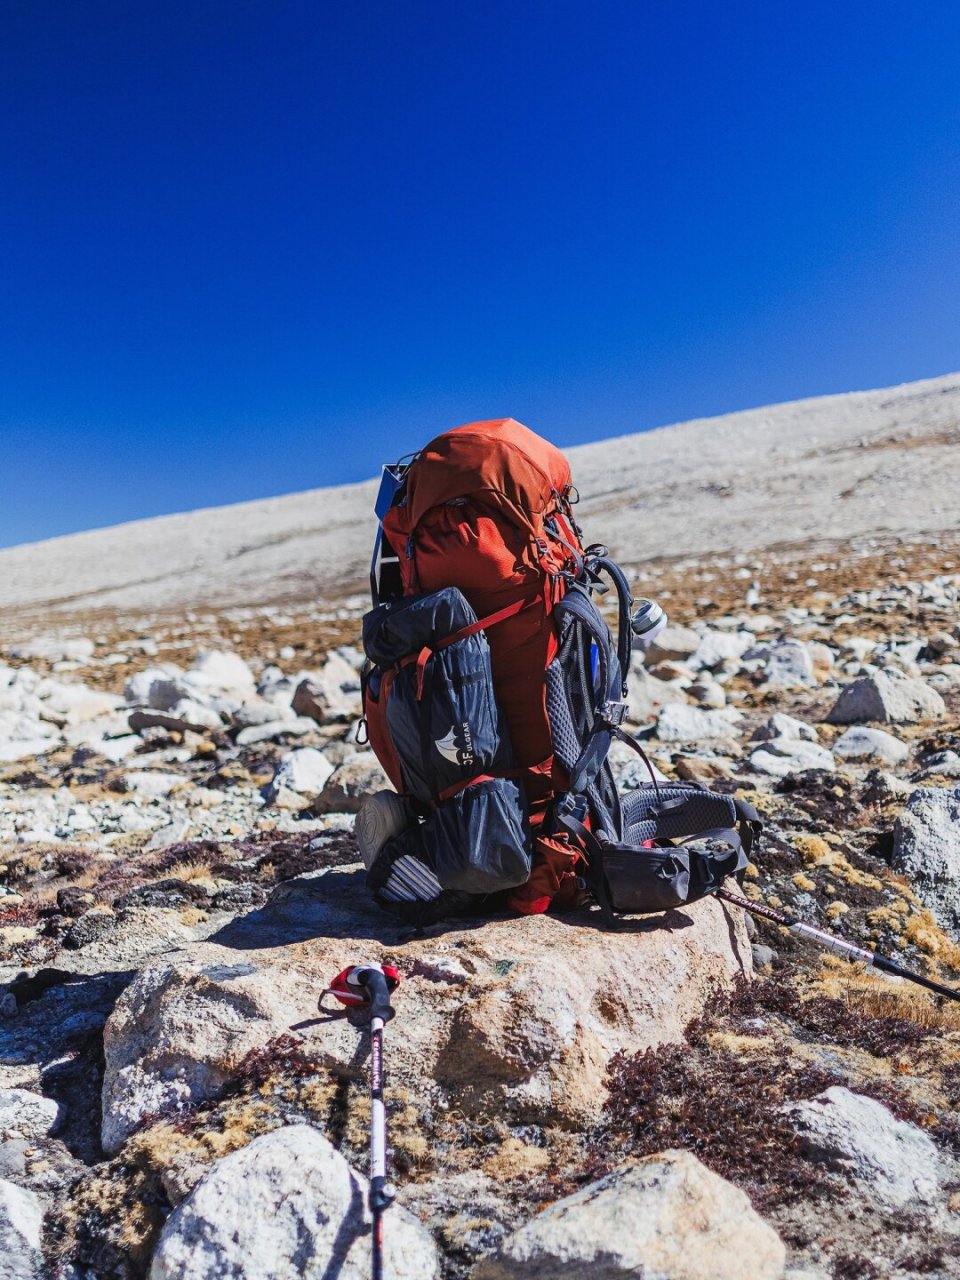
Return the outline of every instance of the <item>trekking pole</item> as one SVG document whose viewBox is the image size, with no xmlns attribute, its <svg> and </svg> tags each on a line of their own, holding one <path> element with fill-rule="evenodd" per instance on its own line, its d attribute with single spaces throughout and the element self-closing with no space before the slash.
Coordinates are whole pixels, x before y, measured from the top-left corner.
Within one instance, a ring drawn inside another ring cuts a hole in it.
<svg viewBox="0 0 960 1280">
<path fill-rule="evenodd" d="M 331 983 L 323 995 L 330 994 L 347 1007 L 370 1008 L 371 1055 L 370 1078 L 371 1105 L 369 1206 L 372 1219 L 372 1280 L 383 1280 L 383 1215 L 396 1194 L 387 1182 L 386 1118 L 383 1091 L 383 1029 L 386 1022 L 393 1018 L 395 1012 L 390 1003 L 390 993 L 399 985 L 399 974 L 395 966 L 357 965 L 343 970 Z"/>
<path fill-rule="evenodd" d="M 888 974 L 906 979 L 948 998 L 960 1001 L 960 991 L 936 982 L 901 966 L 883 955 L 856 945 L 764 905 L 760 904 L 722 888 L 715 890 L 716 896 L 762 918 L 784 927 L 797 936 L 810 939 L 826 949 L 846 957 L 852 961 L 860 961 Z"/>
</svg>

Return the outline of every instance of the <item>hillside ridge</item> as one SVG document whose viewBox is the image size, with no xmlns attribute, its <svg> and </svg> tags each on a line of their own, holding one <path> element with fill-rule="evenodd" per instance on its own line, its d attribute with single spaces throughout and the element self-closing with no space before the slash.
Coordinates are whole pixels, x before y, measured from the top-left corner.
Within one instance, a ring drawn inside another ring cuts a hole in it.
<svg viewBox="0 0 960 1280">
<path fill-rule="evenodd" d="M 960 478 L 960 373 L 889 388 L 813 398 L 688 421 L 568 449 L 588 539 L 602 539 L 628 565 L 670 556 L 751 551 L 775 545 L 834 542 L 871 534 L 902 536 L 933 534 L 954 525 L 954 496 Z M 0 550 L 0 606 L 11 615 L 49 610 L 66 616 L 82 609 L 251 604 L 354 592 L 363 587 L 372 537 L 376 479 L 158 517 Z"/>
</svg>

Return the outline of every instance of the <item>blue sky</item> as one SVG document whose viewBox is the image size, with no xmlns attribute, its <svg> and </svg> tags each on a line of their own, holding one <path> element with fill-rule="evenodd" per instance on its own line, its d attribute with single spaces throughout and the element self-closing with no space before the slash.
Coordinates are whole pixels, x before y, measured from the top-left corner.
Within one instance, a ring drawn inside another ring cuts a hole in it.
<svg viewBox="0 0 960 1280">
<path fill-rule="evenodd" d="M 274 0 L 32 0 L 0 6 L 0 546 L 145 516 L 363 478 L 444 428 L 479 417 L 512 415 L 564 445 L 772 401 L 889 384 L 960 369 L 960 7 L 952 2 L 623 3 Z"/>
</svg>

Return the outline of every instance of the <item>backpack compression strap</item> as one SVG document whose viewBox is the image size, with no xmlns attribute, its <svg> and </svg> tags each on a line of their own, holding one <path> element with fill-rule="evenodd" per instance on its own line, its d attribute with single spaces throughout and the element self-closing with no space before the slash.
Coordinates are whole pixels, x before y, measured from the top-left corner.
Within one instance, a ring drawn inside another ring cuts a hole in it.
<svg viewBox="0 0 960 1280">
<path fill-rule="evenodd" d="M 521 599 L 464 627 L 432 645 L 425 646 L 416 654 L 411 654 L 401 659 L 396 665 L 398 669 L 416 662 L 417 668 L 417 701 L 423 699 L 426 666 L 434 654 L 495 625 L 539 603 L 543 598 L 541 593 L 532 598 Z"/>
</svg>

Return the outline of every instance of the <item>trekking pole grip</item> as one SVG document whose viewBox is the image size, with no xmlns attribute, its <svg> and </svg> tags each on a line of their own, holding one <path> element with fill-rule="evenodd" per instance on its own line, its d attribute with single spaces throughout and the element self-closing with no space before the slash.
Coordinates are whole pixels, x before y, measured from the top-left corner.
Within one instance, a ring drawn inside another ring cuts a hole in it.
<svg viewBox="0 0 960 1280">
<path fill-rule="evenodd" d="M 391 1020 L 396 1014 L 390 1002 L 390 988 L 386 977 L 380 968 L 370 967 L 364 969 L 358 974 L 357 979 L 367 990 L 369 1002 L 368 1008 L 372 1019 L 378 1018 L 385 1023 Z"/>
</svg>

